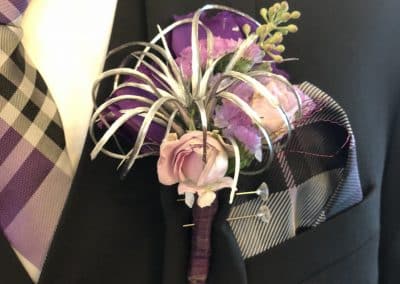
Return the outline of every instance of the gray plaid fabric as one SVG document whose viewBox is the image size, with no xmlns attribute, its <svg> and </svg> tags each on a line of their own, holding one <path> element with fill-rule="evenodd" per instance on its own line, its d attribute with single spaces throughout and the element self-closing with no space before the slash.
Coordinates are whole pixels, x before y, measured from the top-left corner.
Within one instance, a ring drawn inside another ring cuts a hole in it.
<svg viewBox="0 0 400 284">
<path fill-rule="evenodd" d="M 304 230 L 314 227 L 343 210 L 356 204 L 362 200 L 362 192 L 359 179 L 354 138 L 347 116 L 343 110 L 333 99 L 313 85 L 306 82 L 300 85 L 301 90 L 316 102 L 319 110 L 310 116 L 297 123 L 293 136 L 288 145 L 277 153 L 272 165 L 268 171 L 261 175 L 251 178 L 244 176 L 239 179 L 245 182 L 238 187 L 243 191 L 254 190 L 262 182 L 268 183 L 271 194 L 268 201 L 264 202 L 260 198 L 241 196 L 236 198 L 231 210 L 229 217 L 256 215 L 260 206 L 265 205 L 269 207 L 272 216 L 269 223 L 263 223 L 259 218 L 253 218 L 231 221 L 230 225 L 244 258 L 248 258 L 258 254 L 287 240 Z"/>
<path fill-rule="evenodd" d="M 4 234 L 14 248 L 27 259 L 40 271 L 44 261 L 70 187 L 72 171 L 70 161 L 66 152 L 64 134 L 57 108 L 41 76 L 29 61 L 20 42 L 22 34 L 21 29 L 14 25 L 0 25 L 0 178 L 0 226 Z M 8 1 L 0 0 L 1 8 L 10 6 Z M 4 17 L 10 10 L 6 11 L 0 10 Z M 14 4 L 20 3 L 16 0 Z"/>
</svg>

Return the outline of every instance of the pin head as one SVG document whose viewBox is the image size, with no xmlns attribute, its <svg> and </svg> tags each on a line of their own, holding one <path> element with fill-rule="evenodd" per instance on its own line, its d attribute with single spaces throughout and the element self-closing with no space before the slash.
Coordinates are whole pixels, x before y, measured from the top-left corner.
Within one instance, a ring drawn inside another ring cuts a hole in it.
<svg viewBox="0 0 400 284">
<path fill-rule="evenodd" d="M 268 186 L 264 181 L 259 187 L 257 190 L 257 193 L 259 196 L 263 201 L 267 201 L 269 197 L 269 190 Z"/>
<path fill-rule="evenodd" d="M 270 209 L 265 205 L 261 205 L 259 209 L 257 215 L 257 216 L 262 222 L 267 224 L 269 223 L 271 218 L 271 214 Z"/>
</svg>

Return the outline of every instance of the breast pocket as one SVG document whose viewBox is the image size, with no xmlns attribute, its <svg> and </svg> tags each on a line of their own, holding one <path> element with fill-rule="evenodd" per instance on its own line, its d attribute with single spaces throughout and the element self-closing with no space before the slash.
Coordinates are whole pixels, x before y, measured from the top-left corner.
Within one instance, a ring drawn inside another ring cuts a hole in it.
<svg viewBox="0 0 400 284">
<path fill-rule="evenodd" d="M 343 284 L 368 283 L 377 283 L 379 219 L 379 191 L 375 188 L 370 190 L 364 200 L 355 206 L 340 213 L 331 219 L 314 228 L 300 234 L 295 237 L 257 255 L 249 258 L 245 262 L 249 284 L 274 283 L 284 284 L 289 283 L 339 283 Z"/>
</svg>

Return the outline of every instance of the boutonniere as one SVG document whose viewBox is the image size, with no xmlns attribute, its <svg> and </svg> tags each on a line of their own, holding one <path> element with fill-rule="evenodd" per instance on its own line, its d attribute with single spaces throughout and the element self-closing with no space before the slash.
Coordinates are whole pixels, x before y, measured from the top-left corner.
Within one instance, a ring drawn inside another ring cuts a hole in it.
<svg viewBox="0 0 400 284">
<path fill-rule="evenodd" d="M 313 101 L 297 87 L 288 81 L 288 75 L 278 67 L 284 61 L 294 60 L 283 56 L 285 49 L 283 42 L 286 36 L 297 31 L 297 26 L 289 22 L 300 18 L 300 11 L 289 11 L 289 4 L 285 1 L 260 10 L 262 23 L 239 11 L 220 5 L 207 5 L 188 15 L 176 17 L 174 22 L 165 28 L 158 27 L 159 33 L 149 42 L 132 42 L 113 50 L 110 54 L 123 51 L 127 54 L 120 67 L 106 71 L 96 83 L 94 91 L 96 97 L 99 83 L 105 78 L 114 77 L 114 86 L 111 94 L 105 102 L 97 107 L 92 118 L 92 137 L 96 143 L 91 155 L 94 159 L 100 152 L 121 160 L 122 177 L 133 169 L 136 160 L 155 155 L 159 157 L 157 167 L 159 182 L 167 186 L 176 185 L 178 194 L 182 195 L 187 206 L 192 207 L 195 215 L 211 215 L 205 225 L 194 219 L 192 224 L 195 228 L 193 242 L 205 237 L 199 227 L 203 225 L 208 233 L 217 204 L 217 193 L 223 189 L 230 188 L 230 197 L 227 202 L 232 203 L 237 193 L 240 174 L 255 175 L 264 171 L 269 167 L 273 159 L 275 143 L 290 140 L 296 122 L 313 110 Z M 191 258 L 189 279 L 203 281 L 207 278 L 208 263 L 197 262 L 195 258 Z M 205 258 L 209 257 L 209 242 L 203 242 L 201 249 L 207 252 Z M 258 192 L 267 198 L 268 190 L 264 184 Z M 110 140 L 116 143 L 114 151 L 105 147 Z M 94 127 L 103 131 L 98 139 L 94 134 Z M 264 208 L 263 218 L 269 216 L 268 210 Z M 198 255 L 199 251 L 192 251 L 192 255 Z"/>
</svg>

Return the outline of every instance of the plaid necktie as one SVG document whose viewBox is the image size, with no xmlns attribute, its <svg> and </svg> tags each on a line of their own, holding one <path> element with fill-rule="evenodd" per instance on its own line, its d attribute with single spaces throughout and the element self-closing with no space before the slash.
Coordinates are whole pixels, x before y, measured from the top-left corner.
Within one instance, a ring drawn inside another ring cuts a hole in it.
<svg viewBox="0 0 400 284">
<path fill-rule="evenodd" d="M 22 32 L 16 23 L 28 4 L 28 0 L 0 0 L 0 177 L 0 227 L 14 249 L 37 268 L 40 273 L 70 187 L 72 171 L 70 162 L 65 149 L 65 139 L 59 113 L 45 83 L 40 75 L 30 62 L 21 43 Z"/>
</svg>

